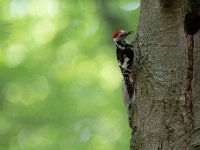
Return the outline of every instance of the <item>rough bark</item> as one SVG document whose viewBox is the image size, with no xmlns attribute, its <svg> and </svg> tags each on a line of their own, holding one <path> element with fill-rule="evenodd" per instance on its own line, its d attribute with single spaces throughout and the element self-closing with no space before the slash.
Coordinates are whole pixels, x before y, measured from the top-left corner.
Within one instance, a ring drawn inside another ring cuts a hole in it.
<svg viewBox="0 0 200 150">
<path fill-rule="evenodd" d="M 143 56 L 149 55 L 147 59 L 138 73 L 136 78 L 135 95 L 131 106 L 130 119 L 131 125 L 133 129 L 131 143 L 131 150 L 196 150 L 200 149 L 200 68 L 200 42 L 199 33 L 194 34 L 194 44 L 192 36 L 187 43 L 187 41 L 184 29 L 184 17 L 187 12 L 190 11 L 183 0 L 178 0 L 170 1 L 167 5 L 161 4 L 164 0 L 142 0 L 141 7 L 141 11 L 139 23 L 137 43 L 138 48 Z M 124 91 L 125 99 L 125 103 L 129 103 L 126 97 L 126 91 Z M 191 47 L 195 47 L 194 48 L 191 54 Z"/>
</svg>

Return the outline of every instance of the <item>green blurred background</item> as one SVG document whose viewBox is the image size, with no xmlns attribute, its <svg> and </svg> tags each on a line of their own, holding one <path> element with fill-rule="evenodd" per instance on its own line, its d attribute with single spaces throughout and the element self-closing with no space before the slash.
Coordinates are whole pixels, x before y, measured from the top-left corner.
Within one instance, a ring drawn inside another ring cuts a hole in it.
<svg viewBox="0 0 200 150">
<path fill-rule="evenodd" d="M 121 75 L 117 65 L 115 53 L 115 47 L 111 38 L 113 32 L 120 29 L 131 30 L 135 30 L 138 22 L 139 8 L 140 2 L 137 0 L 32 0 L 0 0 L 0 150 L 124 150 L 129 149 L 130 131 L 126 113 L 122 99 L 121 84 Z"/>
</svg>

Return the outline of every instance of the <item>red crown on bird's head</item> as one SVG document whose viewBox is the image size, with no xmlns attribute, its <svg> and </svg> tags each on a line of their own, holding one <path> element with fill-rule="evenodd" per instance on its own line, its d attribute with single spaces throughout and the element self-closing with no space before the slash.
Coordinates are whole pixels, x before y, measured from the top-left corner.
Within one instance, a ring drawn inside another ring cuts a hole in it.
<svg viewBox="0 0 200 150">
<path fill-rule="evenodd" d="M 124 32 L 124 30 L 120 30 L 115 32 L 114 33 L 112 37 L 112 39 L 116 38 L 120 33 Z"/>
</svg>

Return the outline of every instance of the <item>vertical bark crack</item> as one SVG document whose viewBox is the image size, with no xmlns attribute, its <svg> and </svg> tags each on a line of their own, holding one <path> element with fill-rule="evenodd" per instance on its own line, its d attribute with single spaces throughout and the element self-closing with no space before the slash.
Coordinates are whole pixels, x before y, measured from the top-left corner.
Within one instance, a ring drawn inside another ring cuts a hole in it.
<svg viewBox="0 0 200 150">
<path fill-rule="evenodd" d="M 187 38 L 187 42 L 186 59 L 186 72 L 185 79 L 186 81 L 184 95 L 184 102 L 182 115 L 184 123 L 184 127 L 185 133 L 186 138 L 185 141 L 188 147 L 188 145 L 190 141 L 190 137 L 194 126 L 194 122 L 193 105 L 192 90 L 193 72 L 193 53 L 194 41 L 194 37 L 192 35 L 188 35 Z"/>
</svg>

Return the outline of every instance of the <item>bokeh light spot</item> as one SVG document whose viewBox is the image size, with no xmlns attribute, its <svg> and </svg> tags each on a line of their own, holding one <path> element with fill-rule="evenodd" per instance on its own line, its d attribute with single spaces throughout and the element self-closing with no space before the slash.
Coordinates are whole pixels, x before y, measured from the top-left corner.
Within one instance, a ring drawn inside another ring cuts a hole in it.
<svg viewBox="0 0 200 150">
<path fill-rule="evenodd" d="M 112 66 L 117 66 L 113 63 L 108 61 L 105 63 L 104 63 L 99 73 L 99 77 L 101 82 L 100 83 L 102 87 L 109 90 L 113 90 L 117 88 L 121 85 L 121 76 L 120 76 L 118 67 L 114 67 Z"/>
<path fill-rule="evenodd" d="M 81 140 L 81 141 L 86 142 L 90 139 L 90 130 L 88 128 L 84 128 L 81 134 L 81 138 L 80 136 Z"/>
<path fill-rule="evenodd" d="M 49 87 L 48 82 L 46 78 L 41 76 L 39 76 L 34 78 L 31 85 L 27 83 L 22 83 L 14 82 L 8 83 L 5 89 L 5 96 L 8 101 L 12 103 L 15 103 L 27 105 L 33 104 L 33 103 L 45 100 L 49 92 Z"/>
<path fill-rule="evenodd" d="M 31 8 L 31 12 L 30 12 L 32 16 L 43 18 L 48 18 L 56 16 L 56 15 L 58 12 L 58 4 L 56 0 L 32 0 L 32 4 L 31 2 L 32 7 Z"/>
<path fill-rule="evenodd" d="M 12 17 L 17 18 L 22 18 L 28 15 L 28 12 L 30 8 L 30 4 L 28 3 L 31 1 L 21 0 L 11 0 L 10 7 L 10 13 Z"/>
<path fill-rule="evenodd" d="M 132 11 L 139 8 L 140 4 L 140 1 L 135 1 L 127 3 L 122 3 L 120 4 L 120 8 L 126 11 Z"/>
<path fill-rule="evenodd" d="M 14 67 L 22 63 L 26 57 L 27 51 L 28 51 L 26 47 L 24 45 L 16 44 L 17 45 L 12 45 L 7 49 L 6 53 L 5 57 L 6 55 L 6 64 L 10 67 Z"/>
<path fill-rule="evenodd" d="M 46 20 L 44 21 L 39 21 L 34 27 L 32 31 L 33 36 L 35 41 L 40 44 L 44 44 L 50 41 L 51 41 L 55 34 L 56 33 L 56 29 L 53 23 L 54 22 L 48 21 L 50 20 Z"/>
</svg>

